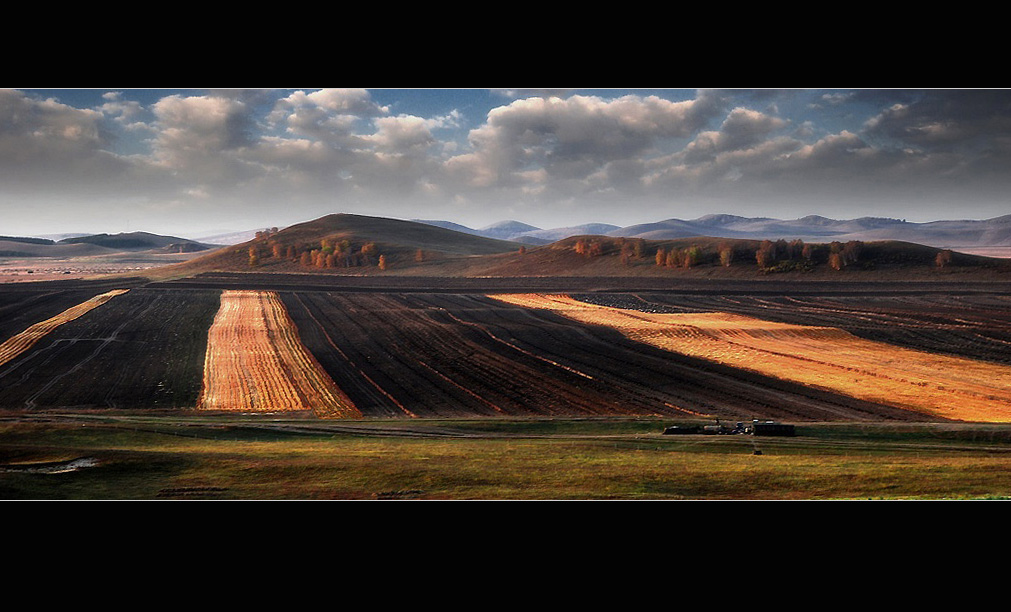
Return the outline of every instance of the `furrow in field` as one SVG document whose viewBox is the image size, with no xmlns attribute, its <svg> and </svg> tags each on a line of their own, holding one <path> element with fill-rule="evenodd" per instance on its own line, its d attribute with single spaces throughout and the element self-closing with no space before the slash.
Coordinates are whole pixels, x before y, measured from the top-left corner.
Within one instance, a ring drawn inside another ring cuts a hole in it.
<svg viewBox="0 0 1011 612">
<path fill-rule="evenodd" d="M 611 327 L 632 339 L 671 351 L 694 356 L 870 401 L 905 408 L 948 419 L 976 421 L 1011 422 L 1011 367 L 969 359 L 907 349 L 859 338 L 841 329 L 774 322 L 722 312 L 667 314 L 631 311 L 577 301 L 565 295 L 517 294 L 492 296 L 502 301 L 531 308 L 550 310 L 568 318 L 586 323 Z"/>
<path fill-rule="evenodd" d="M 35 324 L 0 344 L 0 366 L 14 359 L 32 346 L 42 338 L 61 325 L 74 320 L 107 302 L 116 296 L 126 293 L 128 289 L 122 289 L 111 291 L 101 294 L 72 307 L 53 317 Z"/>
<path fill-rule="evenodd" d="M 198 405 L 200 409 L 239 411 L 269 411 L 313 410 L 318 416 L 333 418 L 360 418 L 361 413 L 349 398 L 339 389 L 302 344 L 297 331 L 277 293 L 264 291 L 224 291 L 221 296 L 221 306 L 209 331 L 204 373 L 204 385 Z"/>
</svg>

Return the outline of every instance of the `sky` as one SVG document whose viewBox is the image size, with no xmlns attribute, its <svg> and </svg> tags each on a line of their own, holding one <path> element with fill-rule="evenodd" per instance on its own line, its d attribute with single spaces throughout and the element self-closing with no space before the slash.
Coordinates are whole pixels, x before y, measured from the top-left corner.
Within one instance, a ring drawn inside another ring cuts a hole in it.
<svg viewBox="0 0 1011 612">
<path fill-rule="evenodd" d="M 921 222 L 946 219 L 986 219 L 1011 213 L 1011 90 L 945 89 L 151 89 L 0 89 L 0 236 L 143 231 L 194 238 L 217 233 L 285 226 L 340 212 L 408 219 L 446 220 L 476 228 L 511 219 L 548 229 L 589 223 L 632 224 L 716 214 L 791 219 L 816 214 L 841 220 L 872 215 Z"/>
</svg>

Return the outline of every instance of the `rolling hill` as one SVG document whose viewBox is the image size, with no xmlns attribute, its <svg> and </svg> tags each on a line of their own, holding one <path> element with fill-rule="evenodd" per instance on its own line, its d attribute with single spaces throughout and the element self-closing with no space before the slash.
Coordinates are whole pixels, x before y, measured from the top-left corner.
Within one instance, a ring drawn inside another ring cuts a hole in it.
<svg viewBox="0 0 1011 612">
<path fill-rule="evenodd" d="M 322 271 L 347 274 L 367 274 L 377 272 L 381 257 L 392 268 L 400 270 L 415 264 L 451 261 L 514 252 L 522 245 L 516 243 L 488 238 L 418 222 L 341 213 L 294 225 L 272 233 L 265 232 L 253 240 L 219 249 L 185 263 L 167 267 L 174 275 L 212 271 L 241 271 L 282 272 Z"/>
<path fill-rule="evenodd" d="M 272 233 L 265 232 L 251 241 L 217 250 L 184 263 L 168 266 L 165 272 L 184 276 L 208 272 L 307 273 L 320 274 L 452 277 L 645 276 L 710 276 L 724 278 L 753 278 L 789 274 L 796 278 L 850 279 L 855 278 L 919 278 L 957 274 L 993 275 L 1011 273 L 1011 261 L 954 252 L 939 266 L 939 248 L 902 241 L 823 241 L 809 243 L 697 236 L 669 239 L 653 239 L 592 235 L 570 237 L 540 246 L 497 240 L 426 223 L 348 214 L 333 214 Z M 724 218 L 710 222 L 739 225 L 742 221 Z M 766 248 L 763 264 L 758 265 L 758 250 Z"/>
<path fill-rule="evenodd" d="M 210 249 L 214 246 L 178 237 L 159 235 L 146 232 L 132 232 L 111 235 L 106 233 L 84 236 L 67 238 L 59 241 L 58 245 L 83 244 L 89 244 L 116 251 L 146 251 L 161 250 L 165 252 L 196 252 Z"/>
</svg>

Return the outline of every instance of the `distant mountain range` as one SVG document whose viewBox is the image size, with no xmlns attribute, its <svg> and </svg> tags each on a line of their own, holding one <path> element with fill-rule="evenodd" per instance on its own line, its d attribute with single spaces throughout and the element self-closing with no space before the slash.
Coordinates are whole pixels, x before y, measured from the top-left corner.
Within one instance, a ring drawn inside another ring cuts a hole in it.
<svg viewBox="0 0 1011 612">
<path fill-rule="evenodd" d="M 940 248 L 976 248 L 1011 247 L 1011 214 L 984 220 L 947 220 L 918 223 L 893 218 L 873 217 L 840 220 L 814 215 L 787 220 L 764 217 L 747 217 L 725 214 L 711 214 L 691 220 L 671 219 L 623 227 L 605 223 L 590 223 L 565 227 L 542 228 L 514 220 L 503 221 L 477 229 L 450 221 L 414 219 L 410 221 L 481 237 L 521 243 L 534 246 L 552 243 L 574 236 L 591 235 L 666 240 L 699 236 L 764 240 L 793 239 L 798 238 L 808 242 L 900 240 Z M 88 235 L 71 234 L 36 236 L 50 245 L 86 244 L 134 248 L 164 248 L 189 251 L 221 245 L 240 244 L 252 239 L 257 230 L 249 230 L 201 236 L 198 240 L 161 236 L 139 232 L 111 235 L 106 234 Z M 23 244 L 29 239 L 0 236 L 0 241 L 19 241 Z"/>
<path fill-rule="evenodd" d="M 955 220 L 918 223 L 892 218 L 868 217 L 845 220 L 837 220 L 815 215 L 789 220 L 761 217 L 754 218 L 715 213 L 692 220 L 672 219 L 623 227 L 600 223 L 593 223 L 569 227 L 544 229 L 516 221 L 504 221 L 477 230 L 448 221 L 420 220 L 414 221 L 475 235 L 536 245 L 554 242 L 568 237 L 582 235 L 602 235 L 614 237 L 633 237 L 656 240 L 666 240 L 698 236 L 750 239 L 801 239 L 809 242 L 898 240 L 943 248 L 1011 246 L 1011 214 L 985 220 Z"/>
</svg>

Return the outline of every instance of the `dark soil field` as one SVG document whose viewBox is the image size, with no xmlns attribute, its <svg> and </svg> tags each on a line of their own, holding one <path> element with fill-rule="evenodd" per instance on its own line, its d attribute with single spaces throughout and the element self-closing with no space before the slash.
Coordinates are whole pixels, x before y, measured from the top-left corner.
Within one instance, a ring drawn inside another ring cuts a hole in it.
<svg viewBox="0 0 1011 612">
<path fill-rule="evenodd" d="M 658 349 L 632 341 L 610 329 L 576 323 L 545 311 L 534 311 L 474 295 L 287 293 L 281 295 L 310 350 L 363 412 L 370 416 L 397 415 L 427 416 L 512 415 L 568 416 L 577 415 L 644 415 L 713 416 L 729 419 L 842 420 L 918 420 L 923 415 L 825 392 Z"/>
<path fill-rule="evenodd" d="M 1011 299 L 1002 287 L 976 283 L 786 283 L 779 281 L 697 281 L 660 291 L 656 279 L 608 279 L 607 285 L 586 278 L 438 279 L 356 277 L 288 275 L 210 274 L 178 282 L 123 281 L 132 290 L 46 336 L 31 350 L 0 368 L 0 407 L 19 410 L 78 408 L 193 408 L 200 393 L 207 332 L 217 310 L 222 288 L 269 288 L 278 290 L 305 346 L 366 417 L 575 416 L 640 415 L 796 421 L 923 421 L 924 414 L 870 402 L 646 345 L 603 326 L 580 323 L 547 311 L 514 306 L 485 296 L 508 291 L 568 291 L 587 301 L 625 308 L 671 312 L 723 311 L 790 323 L 839 327 L 862 337 L 906 347 L 1004 363 L 1011 361 Z M 7 335 L 111 287 L 112 279 L 99 283 L 30 283 L 0 292 L 0 304 L 11 316 L 2 320 Z M 645 288 L 640 291 L 616 291 L 621 286 Z"/>
<path fill-rule="evenodd" d="M 139 281 L 126 279 L 116 282 L 101 281 L 95 282 L 80 281 L 62 282 L 44 282 L 12 284 L 0 286 L 0 342 L 24 330 L 34 324 L 57 315 L 69 308 L 111 289 L 136 285 Z"/>
<path fill-rule="evenodd" d="M 187 291 L 169 292 L 135 288 L 77 319 L 61 326 L 42 339 L 28 351 L 0 367 L 0 407 L 27 410 L 58 407 L 98 408 L 193 407 L 200 392 L 207 331 L 218 308 L 219 291 Z M 47 298 L 39 298 L 40 303 L 53 302 L 62 305 L 72 298 L 59 293 Z M 80 293 L 71 292 L 74 300 Z"/>
</svg>

